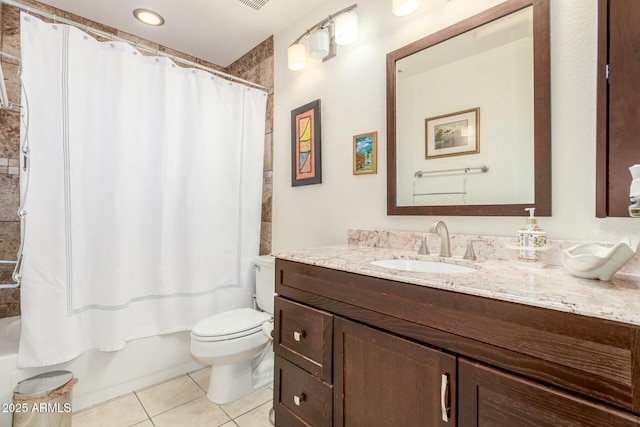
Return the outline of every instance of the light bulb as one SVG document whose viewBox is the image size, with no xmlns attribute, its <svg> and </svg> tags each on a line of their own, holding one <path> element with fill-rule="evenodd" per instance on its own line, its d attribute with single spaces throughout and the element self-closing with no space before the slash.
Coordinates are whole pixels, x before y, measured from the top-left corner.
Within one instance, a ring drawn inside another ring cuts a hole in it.
<svg viewBox="0 0 640 427">
<path fill-rule="evenodd" d="M 288 49 L 288 68 L 294 71 L 303 69 L 305 65 L 306 57 L 306 49 L 304 45 L 300 43 L 292 44 Z"/>
<path fill-rule="evenodd" d="M 347 45 L 354 42 L 357 38 L 358 30 L 358 15 L 352 11 L 350 11 L 338 16 L 335 20 L 335 35 L 334 35 L 336 44 L 341 45 Z"/>
<path fill-rule="evenodd" d="M 393 14 L 400 17 L 405 16 L 410 14 L 419 8 L 421 4 L 421 0 L 392 0 L 392 6 Z"/>
<path fill-rule="evenodd" d="M 319 28 L 314 31 L 311 34 L 309 42 L 310 47 L 309 50 L 310 51 L 309 55 L 314 58 L 323 58 L 329 54 L 330 46 L 330 37 L 329 32 L 327 28 Z"/>
</svg>

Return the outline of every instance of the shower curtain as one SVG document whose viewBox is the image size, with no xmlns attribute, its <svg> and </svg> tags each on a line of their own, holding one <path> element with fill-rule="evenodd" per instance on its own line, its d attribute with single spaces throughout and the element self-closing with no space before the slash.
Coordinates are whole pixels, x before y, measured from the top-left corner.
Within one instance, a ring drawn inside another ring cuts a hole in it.
<svg viewBox="0 0 640 427">
<path fill-rule="evenodd" d="M 266 93 L 217 77 L 202 70 L 179 67 L 165 57 L 145 56 L 125 42 L 100 42 L 73 26 L 46 23 L 25 13 L 20 16 L 25 116 L 22 132 L 29 140 L 29 179 L 21 179 L 27 215 L 22 274 L 22 332 L 19 354 L 19 366 L 45 366 L 69 360 L 90 349 L 109 351 L 121 349 L 131 339 L 189 329 L 198 321 L 217 312 L 250 305 L 253 288 L 253 261 L 259 247 Z"/>
</svg>

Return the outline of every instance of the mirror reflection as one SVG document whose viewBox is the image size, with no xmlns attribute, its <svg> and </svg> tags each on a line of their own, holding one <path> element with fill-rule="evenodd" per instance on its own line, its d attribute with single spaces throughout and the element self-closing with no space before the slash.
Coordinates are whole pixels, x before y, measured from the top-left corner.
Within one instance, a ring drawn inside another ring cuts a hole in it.
<svg viewBox="0 0 640 427">
<path fill-rule="evenodd" d="M 528 7 L 396 61 L 396 134 L 397 166 L 396 185 L 398 206 L 442 205 L 526 204 L 535 202 L 534 167 L 533 95 L 533 7 Z"/>
<path fill-rule="evenodd" d="M 387 214 L 392 215 L 440 215 L 523 216 L 527 207 L 535 207 L 537 216 L 551 216 L 551 149 L 549 0 L 509 0 L 387 54 Z"/>
</svg>

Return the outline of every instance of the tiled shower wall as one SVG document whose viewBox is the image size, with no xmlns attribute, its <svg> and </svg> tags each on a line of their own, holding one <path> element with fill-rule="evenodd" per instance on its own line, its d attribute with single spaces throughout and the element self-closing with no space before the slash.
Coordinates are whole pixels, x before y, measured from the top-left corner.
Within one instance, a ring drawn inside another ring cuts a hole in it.
<svg viewBox="0 0 640 427">
<path fill-rule="evenodd" d="M 12 110 L 0 110 L 0 260 L 15 260 L 20 243 L 20 223 L 17 216 L 19 205 L 19 179 L 20 115 L 19 109 Z M 268 38 L 226 69 L 165 47 L 130 35 L 117 30 L 31 0 L 23 0 L 21 3 L 126 39 L 157 49 L 161 52 L 225 72 L 262 85 L 273 89 L 273 37 Z M 271 250 L 272 157 L 273 93 L 271 89 L 268 97 L 265 139 L 262 215 L 260 254 L 268 254 Z M 2 4 L 0 14 L 0 47 L 3 52 L 20 58 L 19 9 Z M 2 57 L 2 65 L 9 101 L 20 103 L 20 85 L 17 77 L 18 65 L 15 61 Z M 0 290 L 0 318 L 20 314 L 20 290 Z M 0 283 L 10 283 L 13 266 L 0 264 Z"/>
</svg>

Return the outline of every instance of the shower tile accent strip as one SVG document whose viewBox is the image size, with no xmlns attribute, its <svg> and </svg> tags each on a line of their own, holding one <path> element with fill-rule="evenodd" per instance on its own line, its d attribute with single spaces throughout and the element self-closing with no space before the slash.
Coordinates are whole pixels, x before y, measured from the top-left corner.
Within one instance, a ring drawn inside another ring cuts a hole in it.
<svg viewBox="0 0 640 427">
<path fill-rule="evenodd" d="M 18 175 L 20 173 L 19 168 L 19 159 L 0 158 L 0 174 Z"/>
</svg>

